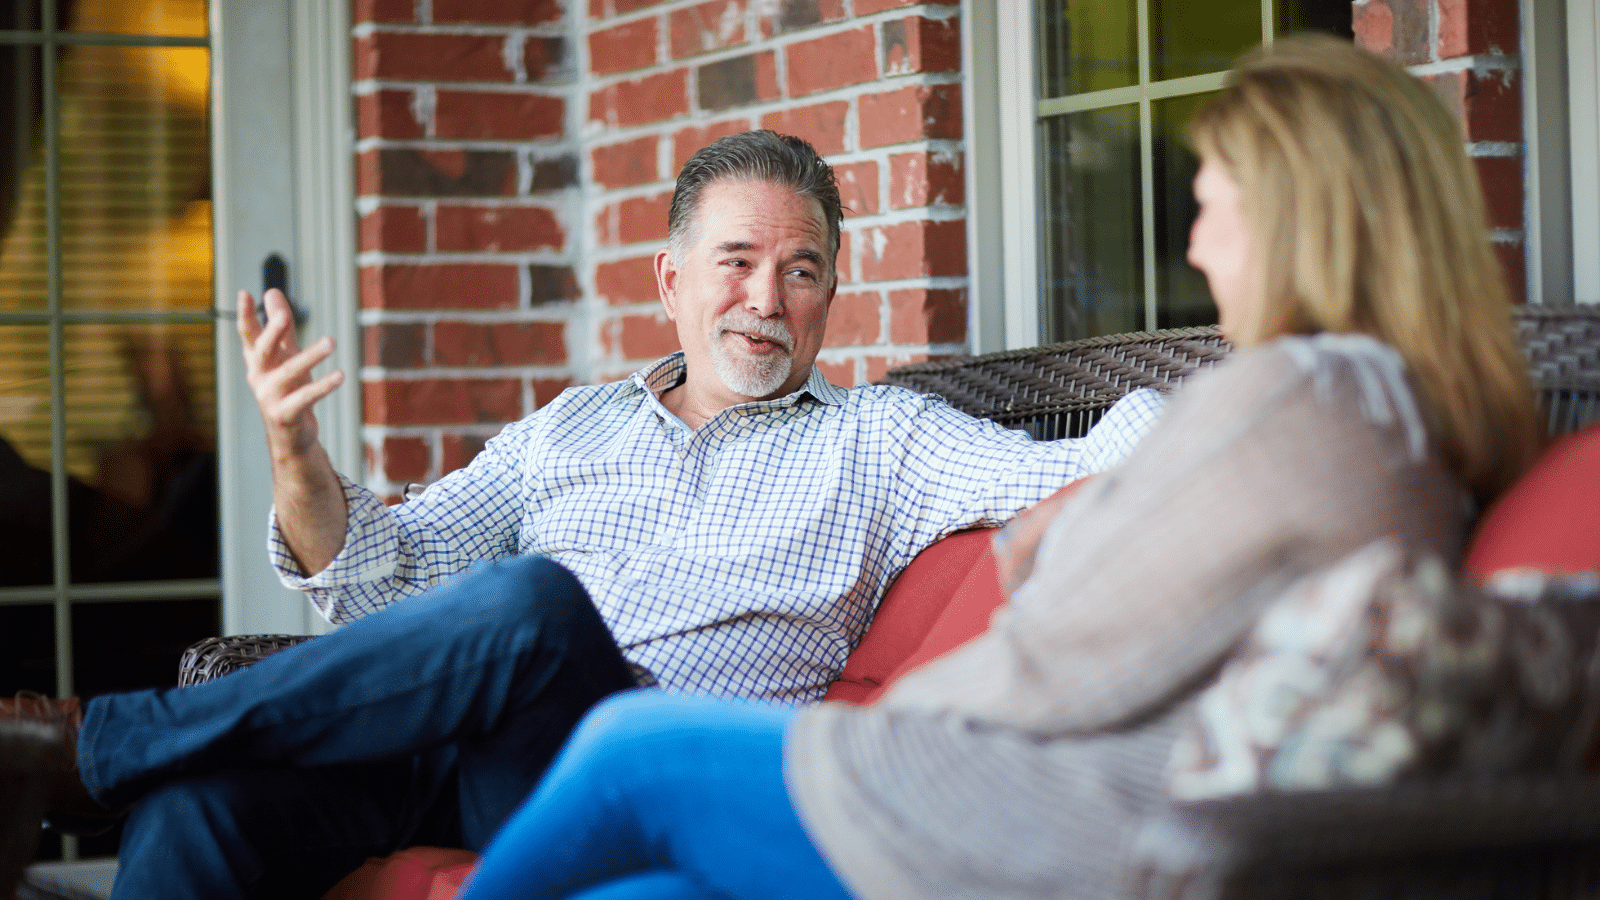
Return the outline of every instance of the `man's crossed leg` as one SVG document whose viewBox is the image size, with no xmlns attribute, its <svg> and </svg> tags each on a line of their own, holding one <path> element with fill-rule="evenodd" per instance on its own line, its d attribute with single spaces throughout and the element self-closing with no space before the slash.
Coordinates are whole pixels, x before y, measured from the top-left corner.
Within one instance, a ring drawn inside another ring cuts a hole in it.
<svg viewBox="0 0 1600 900">
<path fill-rule="evenodd" d="M 424 842 L 479 849 L 532 789 L 578 719 L 600 698 L 635 685 L 634 675 L 581 586 L 565 568 L 540 557 L 521 557 L 476 567 L 444 585 L 213 682 L 186 688 L 107 695 L 88 704 L 74 750 L 83 789 L 105 809 L 130 808 L 114 894 L 120 900 L 151 897 L 317 896 L 367 858 Z M 0 750 L 37 745 L 37 725 L 13 710 L 10 722 L 0 722 Z M 6 804 L 6 839 L 39 827 Z M 70 797 L 76 776 L 59 776 L 51 797 Z"/>
</svg>

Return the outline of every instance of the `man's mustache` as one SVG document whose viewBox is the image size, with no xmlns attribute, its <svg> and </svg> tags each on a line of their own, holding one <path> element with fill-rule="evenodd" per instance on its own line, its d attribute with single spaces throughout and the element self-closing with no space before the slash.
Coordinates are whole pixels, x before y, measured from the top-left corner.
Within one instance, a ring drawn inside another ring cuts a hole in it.
<svg viewBox="0 0 1600 900">
<path fill-rule="evenodd" d="M 756 336 L 779 345 L 787 352 L 793 352 L 794 340 L 792 333 L 781 321 L 740 314 L 728 314 L 718 320 L 719 332 L 733 331 Z"/>
</svg>

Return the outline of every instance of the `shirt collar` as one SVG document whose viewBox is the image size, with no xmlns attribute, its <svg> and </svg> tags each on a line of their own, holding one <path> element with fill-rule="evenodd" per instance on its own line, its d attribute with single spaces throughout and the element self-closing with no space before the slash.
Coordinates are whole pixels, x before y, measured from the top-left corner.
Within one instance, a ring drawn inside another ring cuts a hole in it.
<svg viewBox="0 0 1600 900">
<path fill-rule="evenodd" d="M 633 374 L 629 379 L 637 392 L 647 392 L 659 397 L 664 392 L 682 384 L 687 375 L 687 365 L 683 352 L 679 351 L 653 363 Z M 755 408 L 778 408 L 796 405 L 800 398 L 807 395 L 826 405 L 837 406 L 845 402 L 847 391 L 828 382 L 817 367 L 813 365 L 805 383 L 791 394 L 767 401 L 755 401 L 744 406 Z"/>
</svg>

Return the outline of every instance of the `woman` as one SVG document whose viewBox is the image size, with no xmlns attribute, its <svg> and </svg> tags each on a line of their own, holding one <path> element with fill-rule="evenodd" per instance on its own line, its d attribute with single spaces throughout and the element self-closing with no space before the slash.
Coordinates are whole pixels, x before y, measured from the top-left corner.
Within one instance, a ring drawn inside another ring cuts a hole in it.
<svg viewBox="0 0 1600 900">
<path fill-rule="evenodd" d="M 1136 825 L 1164 806 L 1163 770 L 1180 722 L 1200 685 L 1269 602 L 1294 580 L 1386 535 L 1408 548 L 1458 561 L 1471 515 L 1518 476 L 1541 442 L 1523 361 L 1510 329 L 1508 299 L 1485 231 L 1483 206 L 1458 126 L 1432 92 L 1393 64 L 1329 37 L 1291 37 L 1243 58 L 1222 95 L 1189 125 L 1202 161 L 1188 260 L 1205 274 L 1236 356 L 1190 383 L 1130 459 L 1077 493 L 1045 527 L 1029 572 L 985 635 L 904 679 L 874 708 L 822 704 L 799 712 L 640 692 L 614 699 L 590 714 L 540 788 L 487 851 L 466 897 L 1028 898 L 1113 896 L 1123 887 L 1124 852 Z"/>
</svg>

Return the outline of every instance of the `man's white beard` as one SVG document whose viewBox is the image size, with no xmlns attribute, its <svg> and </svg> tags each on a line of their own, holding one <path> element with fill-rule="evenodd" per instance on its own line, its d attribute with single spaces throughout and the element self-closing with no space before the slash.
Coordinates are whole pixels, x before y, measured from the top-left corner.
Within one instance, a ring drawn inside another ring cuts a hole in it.
<svg viewBox="0 0 1600 900">
<path fill-rule="evenodd" d="M 781 322 L 731 313 L 716 321 L 711 347 L 713 367 L 721 381 L 730 391 L 748 397 L 766 397 L 776 393 L 790 377 L 793 364 L 792 356 L 794 341 L 791 333 Z M 729 331 L 742 332 L 769 339 L 781 346 L 783 351 L 759 356 L 746 355 L 729 349 L 723 335 Z"/>
</svg>

